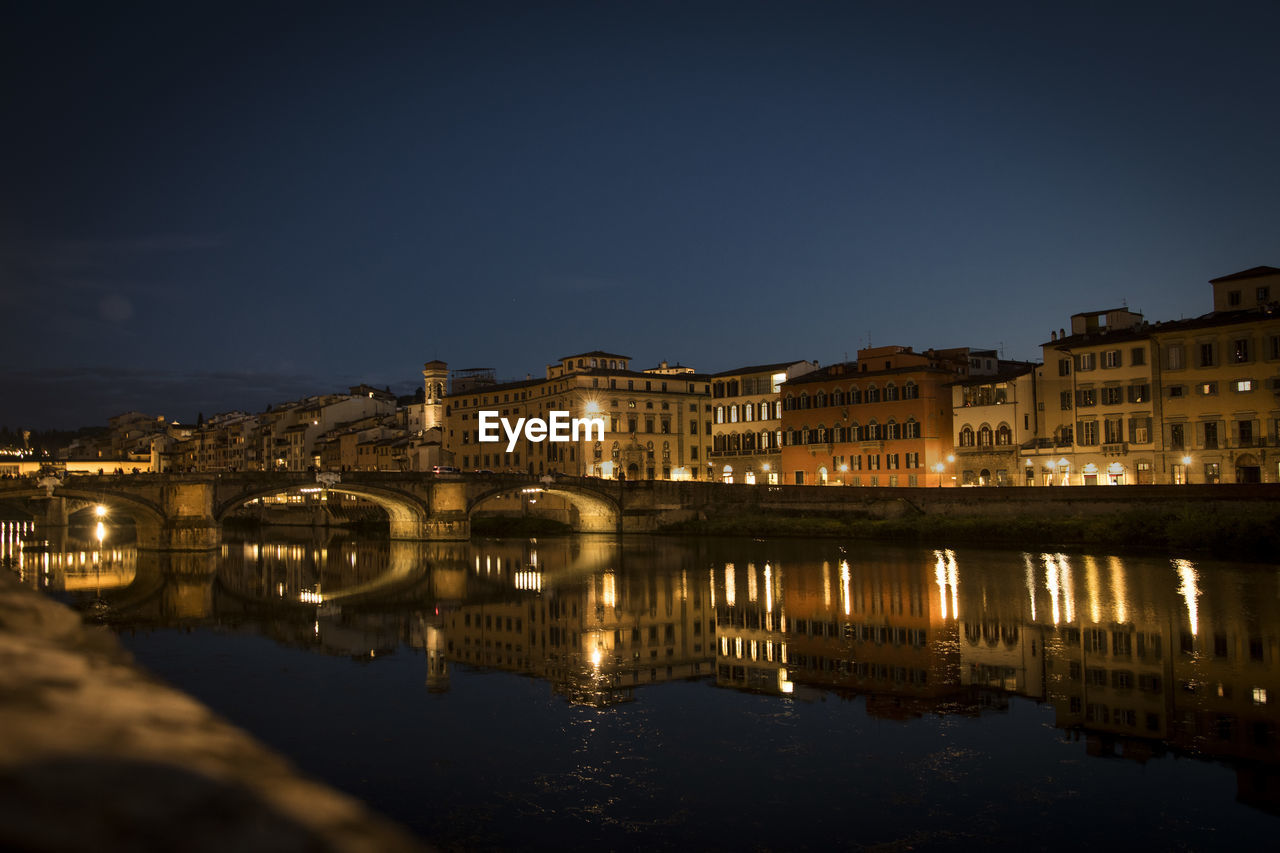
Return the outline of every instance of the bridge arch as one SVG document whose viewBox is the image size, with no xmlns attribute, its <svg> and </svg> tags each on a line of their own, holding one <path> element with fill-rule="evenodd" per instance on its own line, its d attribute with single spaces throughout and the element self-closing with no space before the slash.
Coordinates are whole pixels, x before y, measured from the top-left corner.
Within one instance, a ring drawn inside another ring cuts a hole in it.
<svg viewBox="0 0 1280 853">
<path fill-rule="evenodd" d="M 164 511 L 160 506 L 141 496 L 107 488 L 78 488 L 73 485 L 57 487 L 55 496 L 50 497 L 42 487 L 9 491 L 2 496 L 7 504 L 25 503 L 25 510 L 36 520 L 52 527 L 66 527 L 69 516 L 92 506 L 102 505 L 107 508 L 108 518 L 126 516 L 134 523 L 137 533 L 138 548 L 156 547 L 166 522 Z"/>
<path fill-rule="evenodd" d="M 326 491 L 354 496 L 373 502 L 388 514 L 391 539 L 420 539 L 430 509 L 419 500 L 405 492 L 379 488 L 362 484 L 350 484 L 339 483 L 326 487 Z M 214 508 L 214 518 L 220 526 L 233 512 L 254 500 L 291 492 L 299 491 L 304 487 L 315 487 L 305 482 L 297 482 L 253 489 L 241 493 L 232 498 L 219 502 Z"/>
<path fill-rule="evenodd" d="M 539 481 L 529 481 L 517 484 L 505 484 L 486 488 L 468 497 L 466 511 L 468 519 L 485 502 L 499 495 L 529 489 L 536 489 L 543 493 L 555 495 L 567 499 L 578 512 L 578 524 L 575 528 L 576 532 L 599 533 L 614 533 L 619 529 L 621 513 L 617 500 L 610 495 L 592 488 L 559 482 L 547 483 Z"/>
</svg>

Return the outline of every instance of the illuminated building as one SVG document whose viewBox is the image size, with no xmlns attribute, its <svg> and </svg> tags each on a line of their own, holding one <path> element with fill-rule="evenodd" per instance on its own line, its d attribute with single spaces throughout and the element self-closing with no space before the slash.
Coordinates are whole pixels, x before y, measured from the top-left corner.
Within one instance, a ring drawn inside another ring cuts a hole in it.
<svg viewBox="0 0 1280 853">
<path fill-rule="evenodd" d="M 635 479 L 694 479 L 710 445 L 710 378 L 664 363 L 651 371 L 630 370 L 630 357 L 599 351 L 568 356 L 547 367 L 545 377 L 504 383 L 472 371 L 456 379 L 443 403 L 444 430 L 441 437 L 445 456 L 463 470 L 517 471 L 532 474 L 560 473 L 569 475 Z M 494 411 L 514 424 L 518 418 L 548 418 L 551 411 L 566 411 L 574 418 L 602 418 L 605 425 L 604 439 L 582 437 L 576 442 L 531 441 L 521 433 L 511 450 L 505 437 L 496 442 L 479 442 L 479 411 Z"/>
<path fill-rule="evenodd" d="M 1028 451 L 1023 460 L 1039 473 L 1036 479 L 1044 485 L 1098 485 L 1154 482 L 1158 437 L 1157 375 L 1148 326 L 1141 315 L 1123 308 L 1072 315 L 1070 334 L 1053 333 L 1049 342 L 1043 344 L 1044 364 L 1038 374 L 1041 398 L 1045 406 L 1041 435 L 1048 440 Z"/>
<path fill-rule="evenodd" d="M 780 391 L 784 382 L 817 369 L 817 362 L 795 361 L 743 367 L 711 375 L 711 437 L 712 443 L 706 463 L 709 478 L 729 483 L 780 483 L 782 467 L 781 445 L 782 425 L 782 407 Z"/>
<path fill-rule="evenodd" d="M 952 424 L 956 472 L 961 486 L 987 485 L 1004 486 L 1027 485 L 1025 472 L 1020 470 L 1020 446 L 1036 438 L 1037 405 L 1034 364 L 997 360 L 996 374 L 972 376 L 952 386 Z"/>
<path fill-rule="evenodd" d="M 1054 333 L 1044 346 L 1045 364 L 1037 373 L 1038 395 L 1044 407 L 1038 440 L 1023 451 L 1023 463 L 1037 472 L 1035 482 L 1046 485 L 1096 485 L 1261 482 L 1280 482 L 1280 455 L 1274 450 L 1280 438 L 1280 321 L 1275 301 L 1280 291 L 1280 269 L 1260 267 L 1213 280 L 1215 311 L 1195 319 L 1149 324 L 1139 314 L 1124 308 L 1072 315 L 1070 335 Z"/>
<path fill-rule="evenodd" d="M 789 380 L 782 388 L 783 483 L 802 485 L 913 486 L 953 485 L 955 476 L 952 437 L 952 394 L 949 383 L 969 375 L 971 367 L 968 348 L 914 352 L 908 347 L 890 346 L 859 350 L 857 361 L 832 365 Z"/>
<path fill-rule="evenodd" d="M 1212 280 L 1215 312 L 1203 318 L 1159 324 L 1152 331 L 1152 341 L 1160 361 L 1163 451 L 1158 465 L 1172 483 L 1243 483 L 1280 482 L 1280 350 L 1280 269 L 1261 267 Z"/>
</svg>

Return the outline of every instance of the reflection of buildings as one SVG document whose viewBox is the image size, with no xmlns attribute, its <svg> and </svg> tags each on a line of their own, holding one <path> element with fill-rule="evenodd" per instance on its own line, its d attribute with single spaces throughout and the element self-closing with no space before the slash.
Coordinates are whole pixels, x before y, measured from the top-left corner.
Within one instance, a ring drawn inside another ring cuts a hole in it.
<svg viewBox="0 0 1280 853">
<path fill-rule="evenodd" d="M 812 563 L 774 561 L 721 564 L 712 574 L 717 604 L 717 681 L 720 685 L 767 692 L 792 693 L 799 687 L 833 690 L 847 696 L 867 693 L 869 713 L 893 717 L 922 713 L 959 692 L 955 643 L 955 604 L 948 597 L 956 584 L 944 574 L 937 585 L 932 567 L 919 563 L 840 559 Z"/>
<path fill-rule="evenodd" d="M 453 661 L 525 673 L 550 680 L 555 690 L 578 702 L 596 704 L 629 699 L 635 686 L 702 675 L 710 672 L 710 643 L 714 628 L 705 587 L 691 583 L 688 570 L 657 574 L 627 572 L 619 566 L 578 578 L 557 579 L 556 572 L 571 556 L 564 552 L 547 559 L 545 545 L 540 559 L 538 545 L 531 543 L 489 543 L 476 550 L 474 570 L 477 575 L 506 577 L 519 598 L 464 604 L 444 619 L 445 650 Z"/>
<path fill-rule="evenodd" d="M 1237 771 L 1242 798 L 1270 807 L 1280 803 L 1280 746 L 1276 707 L 1280 690 L 1280 592 L 1274 570 L 1154 559 L 945 551 L 791 542 L 626 543 L 577 538 L 456 544 L 415 557 L 423 580 L 389 588 L 393 595 L 332 603 L 329 594 L 377 584 L 402 561 L 389 543 L 325 541 L 228 543 L 218 562 L 215 590 L 212 567 L 138 565 L 138 576 L 163 573 L 163 600 L 146 612 L 159 624 L 215 619 L 304 648 L 370 661 L 408 645 L 425 651 L 424 680 L 429 691 L 457 686 L 457 666 L 499 669 L 541 678 L 573 702 L 597 704 L 634 699 L 636 686 L 715 674 L 716 685 L 784 697 L 832 694 L 865 702 L 867 713 L 890 720 L 928 714 L 968 714 L 1011 706 L 1016 695 L 1050 706 L 1058 727 L 1085 737 L 1092 752 L 1141 759 L 1168 752 L 1229 762 Z M 21 522 L 0 527 L 0 559 L 29 583 L 43 585 L 45 562 L 78 568 L 80 551 L 30 551 L 21 546 L 31 525 Z M 317 607 L 306 598 L 318 592 L 328 600 Z"/>
<path fill-rule="evenodd" d="M 32 548 L 32 539 L 38 540 L 34 521 L 0 521 L 0 566 L 8 567 L 24 585 L 52 592 L 91 593 L 127 587 L 137 575 L 137 553 L 131 542 L 123 544 L 114 541 L 122 533 L 118 528 L 109 528 L 101 543 L 86 535 L 77 536 L 75 527 L 57 549 L 46 547 Z M 126 528 L 125 534 L 131 538 L 132 531 Z"/>
<path fill-rule="evenodd" d="M 307 531 L 292 542 L 283 541 L 278 537 L 268 541 L 227 542 L 221 546 L 222 566 L 219 574 L 222 584 L 231 591 L 260 600 L 276 600 L 318 604 L 318 594 L 335 592 L 372 581 L 388 570 L 390 543 L 385 540 L 362 538 L 348 539 L 336 537 L 329 539 L 312 536 Z"/>
<path fill-rule="evenodd" d="M 1057 726 L 1086 732 L 1092 752 L 1144 759 L 1170 748 L 1179 753 L 1231 761 L 1237 768 L 1242 798 L 1274 808 L 1280 805 L 1280 745 L 1275 698 L 1280 687 L 1280 625 L 1274 574 L 1258 569 L 1217 567 L 1203 572 L 1189 561 L 1127 561 L 1042 555 L 1037 566 L 1043 586 L 1036 589 L 1041 623 L 1045 636 L 1046 699 L 1054 705 Z"/>
</svg>

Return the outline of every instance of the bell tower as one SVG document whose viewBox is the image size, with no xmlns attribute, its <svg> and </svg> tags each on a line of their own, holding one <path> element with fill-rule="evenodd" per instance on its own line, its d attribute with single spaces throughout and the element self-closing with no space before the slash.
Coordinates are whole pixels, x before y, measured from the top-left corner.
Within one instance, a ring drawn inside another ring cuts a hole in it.
<svg viewBox="0 0 1280 853">
<path fill-rule="evenodd" d="M 424 387 L 423 432 L 436 428 L 443 428 L 444 422 L 443 401 L 446 393 L 448 372 L 447 363 L 442 361 L 434 360 L 424 364 L 423 373 Z"/>
</svg>

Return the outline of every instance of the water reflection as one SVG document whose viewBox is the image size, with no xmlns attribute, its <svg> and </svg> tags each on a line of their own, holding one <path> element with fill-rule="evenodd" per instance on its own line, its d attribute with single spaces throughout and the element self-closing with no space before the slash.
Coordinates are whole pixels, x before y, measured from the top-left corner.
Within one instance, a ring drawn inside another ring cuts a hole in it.
<svg viewBox="0 0 1280 853">
<path fill-rule="evenodd" d="M 686 679 L 703 679 L 724 689 L 776 696 L 779 702 L 833 698 L 861 701 L 866 713 L 882 720 L 1001 713 L 1017 695 L 1051 707 L 1057 728 L 1087 740 L 1091 753 L 1144 760 L 1167 752 L 1229 761 L 1237 770 L 1240 798 L 1271 808 L 1280 802 L 1274 769 L 1280 758 L 1276 705 L 1280 697 L 1280 582 L 1274 567 L 1102 555 L 935 550 L 777 541 L 613 540 L 604 537 L 493 541 L 431 545 L 307 535 L 227 544 L 212 556 L 138 554 L 131 547 L 69 542 L 65 551 L 29 550 L 36 531 L 26 522 L 0 528 L 0 560 L 25 583 L 84 601 L 89 591 L 110 605 L 105 620 L 121 626 L 213 622 L 323 653 L 373 660 L 409 646 L 425 656 L 421 680 L 432 693 L 449 693 L 455 668 L 505 670 L 542 680 L 572 704 L 601 707 L 634 700 L 647 685 Z"/>
</svg>

